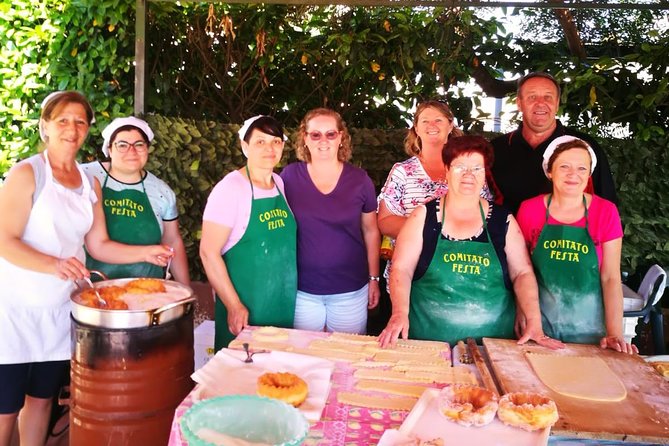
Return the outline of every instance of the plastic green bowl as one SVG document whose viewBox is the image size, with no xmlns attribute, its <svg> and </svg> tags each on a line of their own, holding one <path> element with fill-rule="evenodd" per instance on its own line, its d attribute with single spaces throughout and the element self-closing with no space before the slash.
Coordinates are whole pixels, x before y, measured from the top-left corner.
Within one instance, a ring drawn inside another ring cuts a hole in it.
<svg viewBox="0 0 669 446">
<path fill-rule="evenodd" d="M 247 395 L 230 395 L 203 400 L 195 404 L 183 415 L 180 422 L 182 433 L 190 446 L 225 446 L 225 442 L 212 442 L 207 440 L 209 434 L 220 434 L 253 442 L 284 446 L 298 446 L 307 435 L 309 428 L 309 423 L 301 412 L 292 406 L 278 400 L 263 397 Z"/>
</svg>

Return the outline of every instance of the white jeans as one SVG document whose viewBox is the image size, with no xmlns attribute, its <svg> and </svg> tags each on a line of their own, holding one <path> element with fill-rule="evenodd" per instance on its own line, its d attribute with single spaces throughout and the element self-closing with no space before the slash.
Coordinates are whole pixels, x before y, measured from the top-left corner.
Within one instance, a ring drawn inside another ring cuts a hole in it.
<svg viewBox="0 0 669 446">
<path fill-rule="evenodd" d="M 346 293 L 327 295 L 315 295 L 298 290 L 296 301 L 294 328 L 315 331 L 321 331 L 325 328 L 328 332 L 339 332 L 365 334 L 367 325 L 368 285 L 366 284 L 359 290 Z"/>
</svg>

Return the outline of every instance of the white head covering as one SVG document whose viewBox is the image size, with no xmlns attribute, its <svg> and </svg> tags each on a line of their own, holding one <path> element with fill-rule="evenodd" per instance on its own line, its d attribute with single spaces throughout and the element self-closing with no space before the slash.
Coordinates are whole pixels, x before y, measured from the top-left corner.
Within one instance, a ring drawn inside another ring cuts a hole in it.
<svg viewBox="0 0 669 446">
<path fill-rule="evenodd" d="M 110 141 L 113 134 L 120 128 L 126 126 L 132 126 L 141 130 L 146 134 L 149 143 L 153 140 L 154 134 L 147 122 L 133 116 L 129 116 L 131 117 L 116 118 L 101 132 L 104 139 L 102 150 L 105 156 L 109 157 L 109 148 L 111 141 Z"/>
<path fill-rule="evenodd" d="M 558 146 L 565 143 L 573 141 L 580 141 L 586 146 L 591 158 L 591 175 L 594 170 L 597 163 L 597 158 L 593 150 L 588 143 L 576 137 L 569 135 L 564 135 L 557 138 L 551 142 L 545 151 L 543 157 L 542 167 L 545 174 L 548 178 L 548 162 L 550 158 L 553 154 Z"/>
<path fill-rule="evenodd" d="M 244 139 L 251 125 L 252 124 L 257 120 L 265 116 L 263 115 L 257 115 L 252 117 L 245 120 L 243 124 L 240 128 L 238 132 L 239 137 L 240 141 L 244 141 Z"/>
<path fill-rule="evenodd" d="M 43 100 L 40 106 L 43 111 L 49 103 L 56 98 L 62 94 L 67 93 L 64 89 L 63 91 L 55 91 L 46 96 Z M 40 119 L 38 125 L 40 137 L 43 142 L 46 142 L 47 137 L 44 128 L 44 123 L 42 119 Z M 92 118 L 88 125 L 94 124 L 96 122 L 93 109 L 86 99 L 86 105 L 91 114 Z"/>
<path fill-rule="evenodd" d="M 257 115 L 252 117 L 245 120 L 243 124 L 240 128 L 238 132 L 239 137 L 240 141 L 244 141 L 247 133 L 251 125 L 257 120 L 264 117 L 268 117 L 265 115 Z M 245 157 L 248 157 L 247 153 L 244 149 L 244 147 L 242 144 L 242 151 Z M 284 142 L 288 140 L 288 137 L 284 133 L 283 138 Z"/>
</svg>

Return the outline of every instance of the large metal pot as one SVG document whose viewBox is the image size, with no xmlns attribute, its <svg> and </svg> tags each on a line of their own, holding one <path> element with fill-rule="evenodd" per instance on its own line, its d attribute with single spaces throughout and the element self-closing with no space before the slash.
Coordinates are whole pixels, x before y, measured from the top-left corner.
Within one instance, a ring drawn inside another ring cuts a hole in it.
<svg viewBox="0 0 669 446">
<path fill-rule="evenodd" d="M 81 295 L 84 290 L 78 289 L 71 294 L 72 306 L 72 315 L 75 320 L 81 323 L 93 326 L 116 329 L 123 329 L 147 327 L 158 325 L 177 319 L 188 312 L 196 299 L 191 288 L 178 282 L 161 279 L 156 279 L 165 283 L 166 288 L 176 288 L 182 290 L 181 295 L 187 295 L 187 297 L 180 296 L 175 298 L 175 301 L 157 308 L 145 310 L 113 310 L 89 307 L 82 303 Z M 92 285 L 97 288 L 115 285 L 122 286 L 135 279 L 131 278 L 97 281 Z"/>
</svg>

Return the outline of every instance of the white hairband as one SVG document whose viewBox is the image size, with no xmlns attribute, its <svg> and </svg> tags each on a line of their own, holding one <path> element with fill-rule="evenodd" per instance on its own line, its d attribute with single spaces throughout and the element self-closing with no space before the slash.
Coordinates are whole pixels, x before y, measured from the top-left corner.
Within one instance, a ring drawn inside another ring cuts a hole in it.
<svg viewBox="0 0 669 446">
<path fill-rule="evenodd" d="M 542 167 L 545 174 L 548 178 L 549 173 L 548 170 L 548 163 L 551 157 L 559 145 L 569 142 L 574 141 L 579 141 L 583 143 L 586 147 L 590 155 L 591 159 L 591 175 L 594 170 L 597 163 L 597 158 L 593 150 L 588 143 L 576 137 L 569 135 L 564 135 L 557 138 L 551 142 L 543 154 L 543 158 Z"/>
<path fill-rule="evenodd" d="M 257 120 L 261 118 L 269 117 L 265 115 L 257 115 L 252 117 L 245 120 L 243 124 L 240 128 L 238 132 L 239 137 L 240 141 L 244 142 L 248 131 L 252 124 Z M 242 146 L 242 152 L 244 156 L 248 157 L 243 145 Z M 288 137 L 284 133 L 283 137 L 283 141 L 287 141 Z"/>
<path fill-rule="evenodd" d="M 154 139 L 154 134 L 147 122 L 133 116 L 128 117 L 116 118 L 101 132 L 104 139 L 102 150 L 105 156 L 109 157 L 109 149 L 112 135 L 120 128 L 126 126 L 131 126 L 142 130 L 147 137 L 149 143 Z"/>
</svg>

